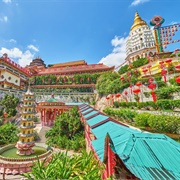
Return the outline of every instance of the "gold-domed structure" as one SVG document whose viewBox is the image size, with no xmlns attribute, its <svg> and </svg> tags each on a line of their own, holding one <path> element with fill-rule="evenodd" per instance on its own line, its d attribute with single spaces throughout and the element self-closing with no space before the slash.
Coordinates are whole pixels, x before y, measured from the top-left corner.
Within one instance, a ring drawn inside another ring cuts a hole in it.
<svg viewBox="0 0 180 180">
<path fill-rule="evenodd" d="M 135 14 L 133 26 L 132 24 L 131 28 L 131 32 L 132 31 L 143 25 L 147 25 L 147 23 L 143 20 L 141 18 L 138 13 L 137 11 Z"/>
</svg>

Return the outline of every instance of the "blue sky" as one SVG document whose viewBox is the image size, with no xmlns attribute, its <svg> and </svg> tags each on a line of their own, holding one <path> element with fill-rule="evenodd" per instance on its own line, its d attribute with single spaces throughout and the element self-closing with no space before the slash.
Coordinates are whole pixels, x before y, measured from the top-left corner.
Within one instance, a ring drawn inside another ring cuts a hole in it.
<svg viewBox="0 0 180 180">
<path fill-rule="evenodd" d="M 1 0 L 0 5 L 1 9 L 0 14 L 0 56 L 4 53 L 8 53 L 9 57 L 23 66 L 27 65 L 33 58 L 40 57 L 48 64 L 49 64 L 80 60 L 84 59 L 90 64 L 101 62 L 109 66 L 113 65 L 117 66 L 123 62 L 125 57 L 125 44 L 130 28 L 133 23 L 135 13 L 137 10 L 139 14 L 148 24 L 154 15 L 161 15 L 165 20 L 164 26 L 175 23 L 180 23 L 179 8 L 180 2 L 177 0 Z M 173 50 L 176 48 L 180 48 L 180 43 L 175 43 L 169 46 L 166 50 Z M 175 39 L 180 39 L 180 34 L 176 33 Z"/>
</svg>

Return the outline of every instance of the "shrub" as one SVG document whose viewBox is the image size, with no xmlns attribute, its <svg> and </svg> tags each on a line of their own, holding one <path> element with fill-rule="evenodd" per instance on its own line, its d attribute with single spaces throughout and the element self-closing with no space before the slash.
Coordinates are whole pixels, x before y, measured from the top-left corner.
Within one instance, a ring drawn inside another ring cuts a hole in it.
<svg viewBox="0 0 180 180">
<path fill-rule="evenodd" d="M 171 101 L 167 100 L 159 100 L 156 102 L 160 109 L 164 110 L 168 110 L 171 109 L 172 105 L 171 107 Z"/>
<path fill-rule="evenodd" d="M 150 126 L 148 124 L 148 119 L 151 114 L 147 113 L 142 113 L 138 114 L 136 117 L 135 115 L 134 121 L 135 119 L 135 123 L 137 126 L 144 127 Z"/>
<path fill-rule="evenodd" d="M 133 61 L 133 67 L 136 68 L 137 68 L 144 65 L 148 63 L 148 59 L 146 58 L 141 58 L 135 61 Z"/>
<path fill-rule="evenodd" d="M 121 74 L 122 74 L 128 71 L 129 66 L 128 65 L 124 65 L 126 66 L 122 66 L 119 70 L 118 73 Z"/>
</svg>

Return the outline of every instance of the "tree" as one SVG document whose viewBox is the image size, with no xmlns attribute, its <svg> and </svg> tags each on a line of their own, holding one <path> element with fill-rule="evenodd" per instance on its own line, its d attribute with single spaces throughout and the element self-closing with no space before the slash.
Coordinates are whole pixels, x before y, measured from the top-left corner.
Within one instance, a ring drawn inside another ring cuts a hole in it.
<svg viewBox="0 0 180 180">
<path fill-rule="evenodd" d="M 18 141 L 18 138 L 17 134 L 19 131 L 17 126 L 13 124 L 9 123 L 5 124 L 1 126 L 0 127 L 0 145 L 3 145 L 13 143 Z"/>
<path fill-rule="evenodd" d="M 84 137 L 83 126 L 80 120 L 80 115 L 79 117 L 78 109 L 75 107 L 73 107 L 69 112 L 65 112 L 59 116 L 57 116 L 53 127 L 48 131 L 45 135 L 48 140 L 47 139 L 47 144 L 51 145 L 52 146 L 54 145 L 62 148 L 71 149 L 77 151 L 81 149 L 81 148 L 85 148 L 85 142 Z"/>
<path fill-rule="evenodd" d="M 2 108 L 5 113 L 6 111 L 8 115 L 7 117 L 15 116 L 17 112 L 16 110 L 17 104 L 18 106 L 19 99 L 14 96 L 14 94 L 8 95 L 7 93 L 2 100 L 1 99 L 0 105 L 2 105 Z"/>
<path fill-rule="evenodd" d="M 113 81 L 117 81 L 116 82 L 119 80 L 120 82 L 119 78 L 121 77 L 117 74 L 119 73 L 113 72 L 108 72 L 104 73 L 99 77 L 97 81 L 96 88 L 98 90 L 99 94 L 103 95 L 104 94 L 108 94 L 116 91 L 114 89 L 114 85 Z"/>
</svg>

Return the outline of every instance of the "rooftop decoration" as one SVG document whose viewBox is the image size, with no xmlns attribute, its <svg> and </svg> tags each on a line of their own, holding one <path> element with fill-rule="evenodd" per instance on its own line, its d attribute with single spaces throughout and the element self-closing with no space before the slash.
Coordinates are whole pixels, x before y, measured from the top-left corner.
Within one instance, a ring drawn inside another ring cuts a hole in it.
<svg viewBox="0 0 180 180">
<path fill-rule="evenodd" d="M 165 20 L 160 16 L 154 16 L 151 21 L 150 24 L 152 26 L 154 26 L 155 34 L 155 38 L 156 42 L 157 52 L 162 52 L 164 51 L 163 48 L 166 48 L 168 44 L 177 43 L 175 42 L 180 42 L 180 39 L 176 40 L 173 40 L 173 36 L 175 36 L 175 32 L 178 31 L 179 26 L 180 28 L 180 23 L 167 26 L 161 27 Z"/>
<path fill-rule="evenodd" d="M 141 19 L 141 18 L 138 13 L 137 11 L 135 14 L 134 21 L 133 26 L 132 24 L 131 31 L 132 31 L 143 25 L 147 25 L 145 21 Z"/>
</svg>

